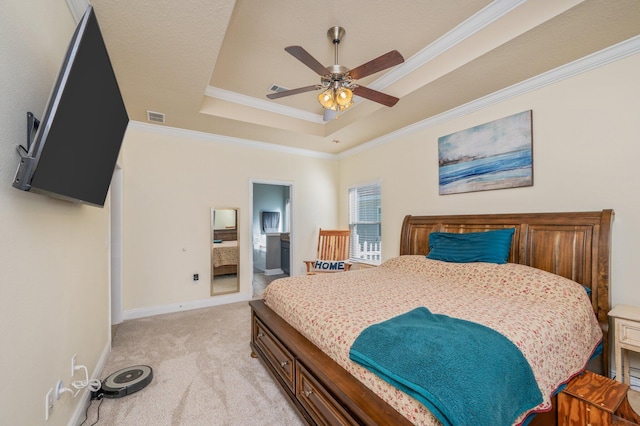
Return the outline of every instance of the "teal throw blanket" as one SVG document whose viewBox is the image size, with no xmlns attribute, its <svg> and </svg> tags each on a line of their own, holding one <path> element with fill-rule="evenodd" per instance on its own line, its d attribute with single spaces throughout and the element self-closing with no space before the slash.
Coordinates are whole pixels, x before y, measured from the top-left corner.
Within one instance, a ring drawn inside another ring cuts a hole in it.
<svg viewBox="0 0 640 426">
<path fill-rule="evenodd" d="M 363 330 L 350 349 L 350 358 L 384 380 L 420 401 L 445 425 L 457 426 L 470 425 L 512 425 L 520 414 L 542 403 L 542 396 L 529 364 L 517 347 L 503 335 L 480 324 L 432 313 L 427 308 L 421 307 Z"/>
</svg>

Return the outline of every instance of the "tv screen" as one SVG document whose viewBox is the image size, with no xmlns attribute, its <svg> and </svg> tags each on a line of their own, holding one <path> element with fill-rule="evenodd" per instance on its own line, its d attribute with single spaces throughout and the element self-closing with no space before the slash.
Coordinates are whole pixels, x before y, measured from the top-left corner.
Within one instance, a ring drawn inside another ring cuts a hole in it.
<svg viewBox="0 0 640 426">
<path fill-rule="evenodd" d="M 56 197 L 100 207 L 104 205 L 126 128 L 129 120 L 125 107 L 93 8 L 89 6 L 77 27 L 69 46 L 55 84 L 32 142 L 29 134 L 27 147 L 18 146 L 21 158 L 13 184 L 17 189 L 44 193 Z"/>
</svg>

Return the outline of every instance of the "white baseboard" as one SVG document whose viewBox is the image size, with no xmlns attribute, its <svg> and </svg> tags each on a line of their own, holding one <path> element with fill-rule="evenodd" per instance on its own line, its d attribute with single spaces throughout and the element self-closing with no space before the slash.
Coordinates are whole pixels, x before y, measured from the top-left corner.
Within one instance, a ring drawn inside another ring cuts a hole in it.
<svg viewBox="0 0 640 426">
<path fill-rule="evenodd" d="M 247 301 L 247 302 L 251 300 L 251 294 L 239 293 L 234 293 L 232 294 L 224 295 L 182 303 L 145 308 L 141 308 L 129 310 L 123 312 L 123 319 L 128 320 L 141 318 L 164 314 L 209 307 L 238 302 Z"/>
<path fill-rule="evenodd" d="M 277 275 L 284 274 L 284 271 L 280 268 L 276 269 L 265 269 L 264 275 L 268 276 L 273 275 Z"/>
</svg>

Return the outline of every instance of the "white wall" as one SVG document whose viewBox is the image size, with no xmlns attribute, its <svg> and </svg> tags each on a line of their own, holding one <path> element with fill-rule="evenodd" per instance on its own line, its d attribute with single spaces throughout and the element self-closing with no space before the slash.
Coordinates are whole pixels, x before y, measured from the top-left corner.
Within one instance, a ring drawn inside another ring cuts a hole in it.
<svg viewBox="0 0 640 426">
<path fill-rule="evenodd" d="M 315 257 L 318 228 L 335 226 L 337 222 L 337 159 L 330 156 L 304 156 L 264 149 L 258 144 L 249 145 L 226 143 L 214 136 L 149 125 L 137 124 L 129 127 L 123 146 L 124 215 L 124 301 L 125 319 L 251 298 L 252 227 L 250 210 L 251 198 L 251 180 L 292 182 L 293 186 L 292 241 L 293 250 L 292 274 L 303 273 L 303 259 Z M 210 297 L 210 207 L 239 207 L 240 281 L 240 294 Z M 200 273 L 200 279 L 195 285 L 191 278 L 194 273 Z"/>
<path fill-rule="evenodd" d="M 610 208 L 615 210 L 612 240 L 611 305 L 623 303 L 640 306 L 640 284 L 637 266 L 637 243 L 640 239 L 640 201 L 638 163 L 640 156 L 640 120 L 638 115 L 640 95 L 640 54 L 630 57 L 456 119 L 415 132 L 369 150 L 340 158 L 340 220 L 346 226 L 347 210 L 347 187 L 360 182 L 382 178 L 383 259 L 389 259 L 399 253 L 400 231 L 403 217 L 408 214 L 421 215 L 524 212 L 595 211 Z M 530 109 L 533 110 L 534 187 L 439 196 L 438 191 L 438 137 Z"/>
<path fill-rule="evenodd" d="M 241 256 L 242 292 L 250 292 L 249 247 L 250 216 L 247 212 L 251 179 L 294 181 L 294 266 L 312 255 L 318 227 L 347 226 L 347 187 L 382 179 L 383 257 L 387 259 L 398 254 L 400 227 L 405 214 L 445 214 L 598 210 L 612 207 L 616 212 L 613 232 L 612 303 L 630 303 L 640 305 L 640 292 L 636 291 L 632 257 L 634 237 L 640 237 L 639 225 L 631 219 L 640 213 L 639 199 L 633 186 L 635 161 L 640 149 L 636 142 L 639 124 L 635 117 L 640 89 L 636 76 L 640 60 L 636 55 L 461 117 L 400 137 L 392 142 L 341 157 L 339 161 L 274 152 L 255 147 L 220 142 L 215 137 L 186 132 L 163 131 L 163 127 L 143 125 L 130 128 L 125 143 L 125 309 L 135 316 L 135 310 L 167 305 L 170 311 L 208 298 L 208 210 L 213 205 L 241 207 L 241 233 L 245 241 Z M 534 187 L 438 196 L 437 137 L 529 109 L 533 109 L 534 161 Z M 204 278 L 195 286 L 190 278 L 196 271 Z"/>
<path fill-rule="evenodd" d="M 40 119 L 75 25 L 65 1 L 16 0 L 2 2 L 0 17 L 0 168 L 0 298 L 0 338 L 3 350 L 0 359 L 0 376 L 4 382 L 0 389 L 0 425 L 36 425 L 45 423 L 45 395 L 60 379 L 67 385 L 82 378 L 79 374 L 72 379 L 70 369 L 72 355 L 77 354 L 78 363 L 86 365 L 92 373 L 109 348 L 109 260 L 108 256 L 109 210 L 79 205 L 53 199 L 42 195 L 18 191 L 11 186 L 18 162 L 15 145 L 26 143 L 26 113 L 31 110 Z M 57 401 L 47 425 L 66 425 L 73 416 L 78 414 L 82 398 L 64 394 L 61 400 Z"/>
<path fill-rule="evenodd" d="M 613 229 L 612 272 L 612 303 L 640 304 L 640 295 L 636 262 L 636 241 L 640 240 L 640 195 L 636 186 L 638 179 L 638 159 L 640 155 L 638 107 L 640 96 L 640 55 L 636 55 L 447 122 L 413 133 L 381 146 L 340 159 L 340 220 L 347 221 L 347 187 L 360 182 L 382 178 L 383 256 L 386 260 L 399 252 L 399 235 L 403 217 L 408 214 L 454 214 L 520 212 L 587 211 L 613 208 L 616 212 Z M 534 187 L 530 187 L 439 196 L 438 191 L 438 137 L 529 109 L 533 110 Z"/>
</svg>

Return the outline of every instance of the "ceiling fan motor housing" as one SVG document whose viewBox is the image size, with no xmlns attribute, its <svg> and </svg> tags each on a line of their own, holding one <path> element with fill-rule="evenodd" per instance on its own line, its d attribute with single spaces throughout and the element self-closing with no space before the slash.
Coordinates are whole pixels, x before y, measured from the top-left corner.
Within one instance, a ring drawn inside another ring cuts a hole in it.
<svg viewBox="0 0 640 426">
<path fill-rule="evenodd" d="M 327 68 L 330 72 L 331 70 L 331 74 L 334 79 L 339 78 L 340 78 L 350 70 L 346 67 L 341 65 L 336 64 L 328 67 Z"/>
</svg>

